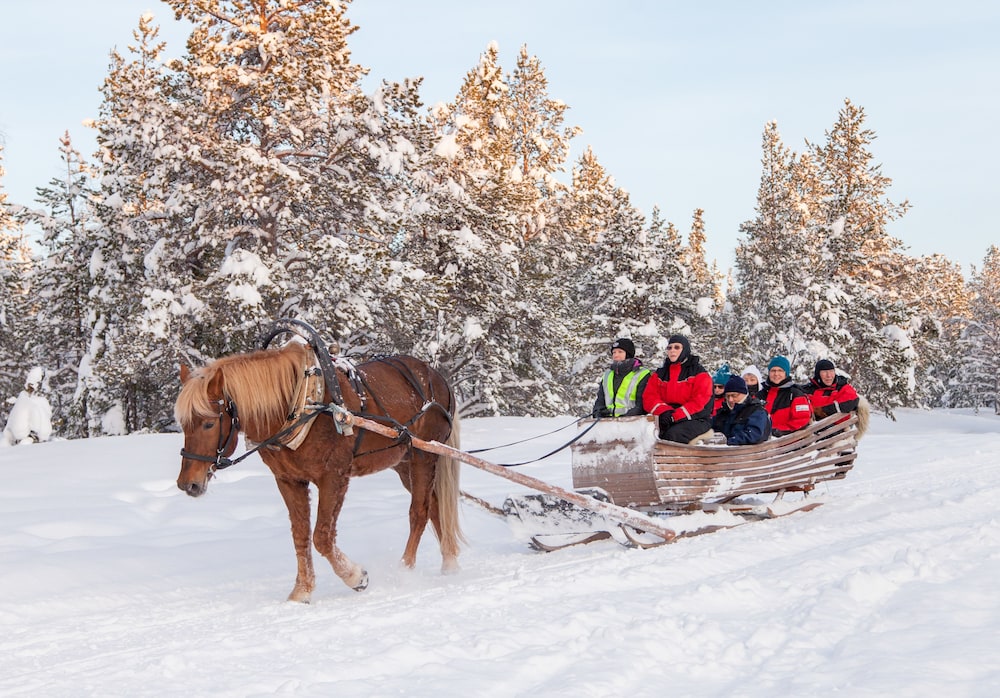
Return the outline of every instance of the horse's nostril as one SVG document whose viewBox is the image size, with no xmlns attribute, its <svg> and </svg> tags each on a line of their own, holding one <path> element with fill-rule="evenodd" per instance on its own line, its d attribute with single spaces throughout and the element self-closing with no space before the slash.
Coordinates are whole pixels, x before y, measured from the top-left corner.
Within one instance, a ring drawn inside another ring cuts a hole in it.
<svg viewBox="0 0 1000 698">
<path fill-rule="evenodd" d="M 204 493 L 204 488 L 200 484 L 196 483 L 190 483 L 185 486 L 178 483 L 178 487 L 186 492 L 190 496 L 195 497 L 199 496 Z"/>
</svg>

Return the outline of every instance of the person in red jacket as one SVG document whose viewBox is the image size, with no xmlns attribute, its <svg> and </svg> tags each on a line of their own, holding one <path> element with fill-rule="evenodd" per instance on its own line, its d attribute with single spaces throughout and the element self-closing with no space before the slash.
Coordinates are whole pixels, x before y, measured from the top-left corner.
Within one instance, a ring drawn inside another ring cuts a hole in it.
<svg viewBox="0 0 1000 698">
<path fill-rule="evenodd" d="M 662 366 L 650 376 L 643 394 L 643 404 L 646 412 L 657 417 L 659 428 L 659 438 L 682 443 L 693 443 L 711 435 L 711 415 L 713 400 L 712 378 L 702 365 L 698 356 L 692 355 L 689 340 L 683 335 L 676 334 L 669 337 L 666 358 Z"/>
<path fill-rule="evenodd" d="M 812 409 L 808 398 L 802 389 L 791 380 L 790 373 L 790 362 L 783 356 L 776 356 L 768 363 L 768 378 L 757 397 L 764 405 L 766 410 L 771 416 L 772 436 L 783 436 L 803 428 L 811 422 Z"/>
<path fill-rule="evenodd" d="M 858 410 L 859 397 L 854 387 L 850 385 L 846 377 L 837 375 L 836 368 L 833 362 L 825 358 L 816 363 L 813 377 L 803 388 L 809 399 L 816 418 L 820 419 L 838 413 L 847 413 Z"/>
</svg>

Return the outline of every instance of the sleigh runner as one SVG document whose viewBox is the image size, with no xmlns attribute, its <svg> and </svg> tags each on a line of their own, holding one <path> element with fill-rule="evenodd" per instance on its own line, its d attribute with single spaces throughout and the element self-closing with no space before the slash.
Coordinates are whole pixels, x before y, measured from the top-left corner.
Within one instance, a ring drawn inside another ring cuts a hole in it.
<svg viewBox="0 0 1000 698">
<path fill-rule="evenodd" d="M 575 492 L 644 514 L 676 534 L 671 538 L 648 534 L 646 529 L 571 504 L 556 495 L 544 494 L 508 498 L 503 509 L 516 533 L 527 536 L 534 548 L 548 550 L 610 538 L 626 545 L 647 547 L 758 520 L 813 509 L 822 503 L 807 496 L 821 483 L 844 478 L 853 466 L 860 432 L 857 414 L 829 416 L 797 432 L 753 446 L 691 445 L 658 440 L 648 417 L 619 418 L 580 425 L 588 431 L 572 445 L 572 475 Z M 804 493 L 796 500 L 783 498 L 790 492 Z"/>
</svg>

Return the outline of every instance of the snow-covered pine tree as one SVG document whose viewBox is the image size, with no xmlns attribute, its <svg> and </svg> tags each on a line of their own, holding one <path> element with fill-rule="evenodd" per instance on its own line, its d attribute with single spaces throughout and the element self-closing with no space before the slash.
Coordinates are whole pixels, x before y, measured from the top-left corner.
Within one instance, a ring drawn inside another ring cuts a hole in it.
<svg viewBox="0 0 1000 698">
<path fill-rule="evenodd" d="M 917 257 L 894 253 L 898 261 L 887 268 L 884 287 L 889 294 L 905 302 L 910 316 L 904 324 L 917 358 L 915 370 L 916 388 L 914 399 L 922 406 L 938 406 L 947 392 L 949 383 L 961 373 L 956 357 L 956 345 L 969 319 L 971 294 L 958 264 L 939 254 Z"/>
<path fill-rule="evenodd" d="M 846 311 L 843 315 L 843 331 L 854 340 L 851 346 L 843 348 L 842 368 L 852 376 L 855 386 L 875 405 L 890 413 L 893 407 L 914 404 L 916 396 L 916 354 L 909 336 L 909 322 L 917 313 L 912 309 L 914 298 L 900 296 L 886 281 L 905 272 L 907 267 L 900 268 L 902 244 L 888 233 L 889 223 L 903 216 L 910 206 L 907 201 L 897 204 L 886 198 L 892 180 L 883 175 L 868 147 L 877 136 L 865 126 L 865 111 L 846 100 L 834 126 L 827 134 L 825 144 L 809 144 L 809 149 L 819 167 L 823 192 L 822 209 L 829 238 L 828 249 L 834 254 L 831 280 L 836 283 L 849 278 L 854 285 Z"/>
<path fill-rule="evenodd" d="M 587 242 L 577 256 L 577 264 L 566 271 L 566 278 L 573 281 L 577 291 L 568 296 L 571 303 L 563 312 L 570 317 L 578 319 L 577 338 L 581 348 L 570 380 L 576 390 L 574 406 L 587 411 L 592 405 L 595 382 L 606 366 L 610 343 L 617 337 L 631 337 L 645 362 L 656 364 L 662 340 L 677 325 L 679 315 L 688 319 L 693 307 L 674 284 L 682 274 L 679 253 L 679 239 L 672 227 L 665 232 L 657 209 L 650 231 L 641 213 L 631 204 L 628 193 L 619 188 L 589 147 L 580 157 L 573 171 L 573 185 L 560 216 L 569 241 Z"/>
<path fill-rule="evenodd" d="M 168 426 L 172 421 L 171 408 L 177 385 L 177 366 L 210 348 L 190 339 L 199 332 L 188 320 L 200 304 L 189 291 L 192 279 L 212 268 L 222 254 L 205 245 L 200 237 L 196 199 L 208 185 L 197 177 L 200 165 L 186 161 L 183 154 L 193 145 L 184 125 L 195 110 L 182 82 L 161 63 L 165 45 L 150 14 L 141 16 L 128 59 L 114 51 L 102 89 L 103 99 L 95 125 L 99 150 L 96 177 L 101 183 L 93 207 L 96 224 L 88 237 L 91 241 L 89 297 L 92 305 L 88 348 L 81 365 L 79 395 L 86 398 L 88 429 L 91 433 L 117 433 Z M 204 338 L 213 333 L 202 327 Z"/>
<path fill-rule="evenodd" d="M 832 358 L 874 405 L 890 413 L 893 407 L 914 403 L 916 355 L 908 327 L 914 312 L 912 299 L 899 296 L 885 283 L 888 277 L 898 278 L 899 242 L 886 233 L 886 224 L 904 214 L 908 204 L 894 205 L 884 197 L 891 180 L 881 175 L 868 148 L 875 134 L 863 126 L 864 112 L 847 101 L 824 146 L 807 144 L 808 152 L 798 157 L 782 144 L 775 124 L 768 124 L 764 136 L 763 172 L 758 197 L 757 218 L 741 227 L 749 238 L 737 248 L 737 269 L 740 286 L 734 299 L 734 311 L 748 319 L 751 350 L 761 362 L 773 353 L 786 354 L 798 368 L 795 374 L 804 379 L 817 358 Z"/>
<path fill-rule="evenodd" d="M 33 329 L 32 318 L 36 309 L 33 303 L 30 276 L 33 264 L 32 256 L 23 233 L 23 226 L 15 216 L 3 187 L 5 172 L 3 165 L 3 146 L 0 144 L 0 406 L 0 415 L 6 420 L 7 410 L 6 398 L 18 395 L 23 385 L 24 367 L 30 362 L 29 345 Z"/>
<path fill-rule="evenodd" d="M 438 129 L 453 152 L 447 162 L 451 169 L 450 176 L 462 186 L 476 207 L 489 215 L 490 223 L 497 235 L 513 244 L 520 244 L 524 239 L 521 211 L 528 210 L 536 200 L 536 193 L 522 175 L 519 153 L 515 149 L 515 134 L 512 125 L 514 110 L 509 79 L 499 62 L 499 46 L 492 41 L 482 54 L 476 66 L 468 71 L 453 102 L 435 111 Z"/>
<path fill-rule="evenodd" d="M 570 150 L 570 141 L 582 131 L 577 126 L 564 126 L 567 104 L 550 96 L 548 90 L 548 81 L 538 57 L 530 54 L 524 44 L 519 52 L 515 68 L 508 80 L 511 111 L 509 119 L 514 153 L 517 160 L 517 174 L 511 173 L 512 179 L 519 179 L 525 200 L 521 207 L 523 222 L 523 235 L 527 241 L 543 232 L 547 219 L 553 214 L 558 197 L 565 188 L 556 176 L 564 171 Z"/>
<path fill-rule="evenodd" d="M 424 207 L 409 176 L 418 156 L 405 128 L 419 101 L 416 82 L 384 85 L 371 96 L 362 95 L 358 83 L 365 70 L 351 62 L 346 38 L 356 29 L 347 21 L 344 4 L 313 0 L 295 3 L 263 1 L 170 0 L 177 16 L 194 24 L 186 56 L 163 67 L 148 17 L 140 27 L 137 60 L 113 64 L 100 125 L 107 188 L 99 207 L 108 229 L 136 239 L 129 259 L 145 264 L 133 285 L 143 289 L 136 304 L 98 324 L 102 333 L 129 333 L 128 341 L 94 342 L 96 352 L 123 346 L 131 355 L 176 371 L 176 364 L 254 348 L 262 330 L 278 315 L 295 315 L 332 330 L 327 311 L 334 300 L 297 292 L 296 278 L 337 275 L 338 270 L 320 255 L 330 248 L 317 242 L 334 234 L 349 245 L 362 238 L 387 246 Z M 150 424 L 169 417 L 169 400 L 163 400 L 165 411 L 140 423 Z M 353 285 L 381 283 L 382 275 L 353 279 Z"/>
<path fill-rule="evenodd" d="M 822 236 L 818 234 L 817 217 L 822 198 L 815 185 L 819 175 L 814 160 L 807 155 L 798 156 L 783 144 L 776 122 L 765 125 L 762 141 L 762 174 L 758 190 L 755 219 L 742 223 L 740 229 L 747 237 L 738 244 L 736 251 L 736 278 L 738 287 L 730 299 L 733 319 L 726 324 L 739 330 L 739 334 L 730 338 L 731 354 L 727 360 L 765 365 L 772 355 L 779 354 L 787 356 L 793 365 L 793 374 L 804 379 L 808 369 L 801 365 L 810 361 L 816 325 L 810 310 L 809 298 L 818 295 L 809 272 L 826 266 L 817 263 L 826 256 L 822 248 Z"/>
<path fill-rule="evenodd" d="M 90 337 L 93 304 L 88 296 L 91 287 L 89 270 L 94 250 L 95 223 L 92 212 L 92 201 L 96 187 L 91 166 L 73 146 L 70 135 L 67 131 L 60 140 L 60 155 L 64 171 L 61 176 L 50 180 L 49 185 L 38 189 L 35 202 L 39 206 L 21 211 L 20 218 L 40 232 L 39 243 L 42 253 L 33 274 L 33 283 L 39 300 L 32 339 L 33 362 L 46 368 L 46 380 L 49 390 L 48 399 L 53 411 L 53 420 L 60 425 L 60 434 L 70 438 L 88 436 L 88 396 L 79 380 Z"/>
<path fill-rule="evenodd" d="M 637 334 L 641 337 L 646 337 L 646 352 L 650 362 L 657 363 L 665 353 L 667 341 L 670 334 L 678 332 L 688 335 L 697 343 L 701 339 L 693 336 L 695 326 L 702 326 L 702 319 L 699 315 L 696 290 L 688 281 L 693 274 L 685 259 L 685 249 L 680 232 L 672 222 L 663 220 L 659 208 L 653 208 L 645 236 L 646 248 L 644 258 L 650 281 L 648 304 L 649 319 L 646 326 Z"/>
<path fill-rule="evenodd" d="M 508 80 L 512 110 L 510 122 L 525 200 L 521 211 L 523 242 L 519 265 L 519 293 L 515 308 L 516 334 L 514 376 L 504 391 L 510 403 L 524 405 L 524 412 L 539 415 L 558 415 L 574 412 L 572 370 L 576 357 L 571 319 L 552 311 L 562 305 L 566 287 L 557 270 L 562 256 L 555 237 L 549 234 L 549 223 L 557 219 L 559 206 L 567 188 L 557 176 L 565 171 L 571 140 L 582 131 L 577 126 L 565 126 L 566 102 L 550 97 L 547 79 L 540 61 L 522 45 L 514 70 Z"/>
<path fill-rule="evenodd" d="M 548 98 L 544 74 L 538 61 L 522 49 L 515 74 L 506 76 L 499 63 L 497 44 L 491 43 L 465 78 L 453 103 L 434 109 L 433 117 L 441 139 L 436 149 L 438 177 L 453 183 L 461 192 L 448 207 L 451 219 L 439 218 L 441 225 L 407 241 L 419 260 L 447 286 L 451 309 L 437 326 L 437 360 L 463 396 L 466 414 L 518 413 L 549 414 L 562 409 L 557 373 L 565 371 L 566 335 L 547 300 L 551 296 L 547 283 L 554 265 L 546 257 L 546 225 L 559 185 L 554 175 L 561 167 L 574 129 L 562 129 L 564 105 Z"/>
<path fill-rule="evenodd" d="M 720 345 L 712 330 L 722 308 L 723 301 L 721 287 L 721 277 L 715 264 L 709 265 L 706 256 L 706 248 L 707 238 L 704 220 L 704 209 L 698 208 L 693 212 L 691 226 L 687 243 L 682 249 L 682 260 L 687 273 L 686 283 L 688 295 L 694 299 L 695 312 L 689 319 L 690 332 L 698 344 L 701 358 L 707 363 L 715 365 L 729 361 L 727 349 Z"/>
<path fill-rule="evenodd" d="M 1000 414 L 1000 247 L 991 245 L 985 256 L 982 269 L 973 268 L 969 285 L 972 295 L 969 321 L 963 332 L 958 345 L 958 368 L 949 385 L 948 406 L 959 407 L 992 407 L 996 414 Z M 951 352 L 947 358 L 954 359 L 955 352 Z"/>
</svg>

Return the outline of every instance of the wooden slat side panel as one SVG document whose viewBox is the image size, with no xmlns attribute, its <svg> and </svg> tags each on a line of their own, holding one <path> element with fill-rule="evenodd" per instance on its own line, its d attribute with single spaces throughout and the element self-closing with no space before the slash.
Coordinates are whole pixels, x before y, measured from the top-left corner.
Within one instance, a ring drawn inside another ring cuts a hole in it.
<svg viewBox="0 0 1000 698">
<path fill-rule="evenodd" d="M 793 434 L 752 446 L 695 446 L 660 441 L 649 435 L 650 424 L 628 418 L 595 425 L 596 436 L 573 445 L 573 483 L 576 488 L 599 487 L 607 491 L 616 504 L 633 507 L 687 510 L 708 506 L 744 495 L 784 491 L 810 491 L 819 482 L 842 478 L 853 467 L 857 438 L 856 416 L 852 414 L 841 424 L 842 414 L 827 418 Z"/>
<path fill-rule="evenodd" d="M 783 490 L 800 491 L 813 489 L 816 483 L 844 477 L 853 466 L 855 454 L 834 456 L 803 467 L 778 470 L 770 473 L 751 475 L 732 474 L 716 477 L 673 477 L 669 474 L 658 473 L 657 487 L 662 503 L 675 505 L 723 500 L 727 497 L 758 493 L 771 493 Z"/>
<path fill-rule="evenodd" d="M 801 451 L 763 461 L 745 464 L 732 462 L 726 465 L 716 464 L 709 466 L 702 466 L 696 463 L 679 465 L 654 461 L 653 468 L 658 477 L 670 476 L 679 478 L 703 476 L 707 477 L 750 476 L 778 472 L 817 463 L 849 457 L 856 452 L 849 443 L 840 443 L 836 448 L 830 449 Z"/>
</svg>

